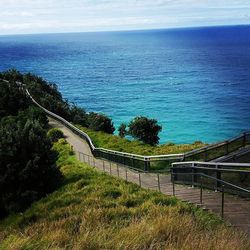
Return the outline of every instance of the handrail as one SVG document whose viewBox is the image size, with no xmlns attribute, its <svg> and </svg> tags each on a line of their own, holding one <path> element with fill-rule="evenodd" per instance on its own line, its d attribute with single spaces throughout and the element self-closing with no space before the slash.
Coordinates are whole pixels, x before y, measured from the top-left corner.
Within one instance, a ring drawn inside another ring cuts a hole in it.
<svg viewBox="0 0 250 250">
<path fill-rule="evenodd" d="M 174 173 L 170 172 L 174 175 L 198 175 L 206 177 L 206 178 L 214 180 L 221 183 L 239 190 L 250 194 L 250 190 L 243 188 L 233 184 L 219 179 L 205 174 L 203 173 Z"/>
<path fill-rule="evenodd" d="M 177 165 L 190 164 L 206 165 L 217 166 L 224 166 L 241 167 L 249 167 L 250 169 L 250 164 L 248 163 L 227 163 L 221 162 L 223 163 L 217 162 L 208 162 L 192 161 L 189 161 L 185 162 L 180 162 L 172 163 L 173 166 Z"/>
<path fill-rule="evenodd" d="M 225 145 L 229 142 L 242 138 L 245 139 L 247 135 L 248 137 L 250 134 L 250 132 L 246 132 L 242 135 L 233 138 L 227 141 L 213 144 L 196 149 L 185 153 L 160 155 L 146 156 L 135 154 L 117 151 L 103 148 L 96 148 L 88 134 L 82 131 L 60 116 L 48 110 L 38 103 L 31 95 L 29 91 L 25 88 L 27 95 L 31 98 L 32 102 L 44 111 L 48 115 L 58 120 L 64 124 L 74 132 L 75 132 L 80 135 L 86 140 L 90 147 L 92 152 L 101 152 L 106 153 L 110 155 L 113 155 L 125 157 L 142 161 L 146 164 L 151 162 L 152 161 L 156 161 L 173 160 L 182 161 L 187 157 L 193 156 L 197 154 L 202 152 L 206 152 L 211 149 L 219 147 Z M 16 81 L 17 84 L 25 86 L 23 83 Z M 1 80 L 6 82 L 10 82 L 4 79 L 0 79 Z"/>
<path fill-rule="evenodd" d="M 218 187 L 219 183 L 224 184 L 233 188 L 239 191 L 242 191 L 247 193 L 250 194 L 250 190 L 247 189 L 221 179 L 221 173 L 234 173 L 245 174 L 243 175 L 248 176 L 250 175 L 250 171 L 248 170 L 232 169 L 228 169 L 225 167 L 240 167 L 244 168 L 245 167 L 250 168 L 250 164 L 240 163 L 226 163 L 196 162 L 194 161 L 192 162 L 172 163 L 171 171 L 171 175 L 173 176 L 184 175 L 191 175 L 192 177 L 192 181 L 191 179 L 192 186 L 198 181 L 194 179 L 195 174 L 196 175 L 202 175 L 208 178 L 212 179 L 216 181 L 216 187 Z M 200 171 L 208 171 L 206 170 L 212 171 L 216 173 L 216 177 L 211 176 Z M 181 183 L 190 183 L 190 181 L 188 180 L 180 180 Z M 228 190 L 232 193 L 236 193 L 232 190 Z M 183 170 L 187 170 L 186 174 Z M 220 165 L 223 168 L 219 168 Z M 209 166 L 214 166 L 213 168 Z M 199 171 L 198 173 L 196 172 Z"/>
<path fill-rule="evenodd" d="M 193 166 L 190 168 L 195 169 L 211 170 L 213 170 L 215 172 L 222 172 L 235 173 L 239 173 L 250 174 L 250 171 L 246 170 L 231 169 L 215 168 L 212 169 L 208 167 L 203 167 Z M 177 168 L 180 169 L 186 169 L 184 168 Z"/>
</svg>

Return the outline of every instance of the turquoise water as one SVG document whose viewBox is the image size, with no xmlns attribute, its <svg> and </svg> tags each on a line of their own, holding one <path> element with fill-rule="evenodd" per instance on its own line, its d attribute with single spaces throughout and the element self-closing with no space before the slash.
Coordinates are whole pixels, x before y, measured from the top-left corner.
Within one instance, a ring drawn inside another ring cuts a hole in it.
<svg viewBox="0 0 250 250">
<path fill-rule="evenodd" d="M 32 72 L 58 84 L 60 90 L 67 99 L 91 111 L 107 113 L 114 121 L 116 128 L 122 122 L 129 122 L 135 115 L 145 115 L 152 118 L 156 118 L 163 128 L 160 136 L 162 142 L 188 143 L 198 140 L 206 142 L 214 142 L 226 139 L 250 128 L 250 27 L 246 26 L 238 27 L 223 27 L 165 30 L 120 32 L 57 34 L 0 36 L 0 70 L 4 70 L 14 67 L 23 72 Z"/>
</svg>

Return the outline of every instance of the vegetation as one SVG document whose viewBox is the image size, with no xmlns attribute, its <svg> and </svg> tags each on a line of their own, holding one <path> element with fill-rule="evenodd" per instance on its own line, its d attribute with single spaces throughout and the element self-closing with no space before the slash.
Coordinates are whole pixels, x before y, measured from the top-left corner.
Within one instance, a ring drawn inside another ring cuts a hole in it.
<svg viewBox="0 0 250 250">
<path fill-rule="evenodd" d="M 115 130 L 112 120 L 105 115 L 104 114 L 100 114 L 92 112 L 88 115 L 88 120 L 89 128 L 95 131 L 102 131 L 109 134 L 113 134 L 113 133 Z"/>
<path fill-rule="evenodd" d="M 125 123 L 123 123 L 121 124 L 120 125 L 118 129 L 119 135 L 122 139 L 123 138 L 125 137 L 127 133 L 126 128 L 127 127 Z"/>
<path fill-rule="evenodd" d="M 47 132 L 47 136 L 51 141 L 53 143 L 57 141 L 62 138 L 64 138 L 64 134 L 63 133 L 60 129 L 56 128 L 52 128 Z"/>
<path fill-rule="evenodd" d="M 88 116 L 85 110 L 82 108 L 75 105 L 72 105 L 71 108 L 70 112 L 71 112 L 72 123 L 77 124 L 81 124 L 83 126 L 88 127 L 89 125 L 88 120 Z"/>
<path fill-rule="evenodd" d="M 0 78 L 5 79 L 11 82 L 10 86 L 12 87 L 7 90 L 3 90 L 5 93 L 0 92 L 1 96 L 5 96 L 4 102 L 10 102 L 14 108 L 16 100 L 19 100 L 19 92 L 15 90 L 21 87 L 14 81 L 20 81 L 25 84 L 28 89 L 32 95 L 34 99 L 44 107 L 60 116 L 69 121 L 75 124 L 79 124 L 83 126 L 88 127 L 96 131 L 102 131 L 113 135 L 115 129 L 111 119 L 103 114 L 92 113 L 88 114 L 84 109 L 70 103 L 62 97 L 61 93 L 59 92 L 56 84 L 50 83 L 46 81 L 40 77 L 30 74 L 22 74 L 15 70 L 11 70 L 4 72 L 0 73 Z M 17 106 L 22 107 L 29 106 L 30 101 L 26 96 L 26 100 L 20 99 L 23 101 Z M 11 98 L 9 97 L 12 92 L 16 95 Z M 0 108 L 0 114 L 2 112 Z M 19 110 L 18 108 L 15 110 Z"/>
<path fill-rule="evenodd" d="M 162 129 L 162 127 L 157 124 L 157 120 L 153 119 L 150 119 L 146 117 L 138 116 L 133 119 L 128 126 L 130 128 L 129 129 L 128 133 L 135 138 L 145 143 L 153 146 L 159 143 L 159 139 L 158 134 Z"/>
<path fill-rule="evenodd" d="M 101 132 L 97 132 L 81 126 L 76 126 L 80 129 L 88 134 L 92 140 L 95 146 L 118 151 L 137 154 L 142 155 L 160 155 L 165 154 L 180 153 L 190 151 L 206 145 L 201 142 L 197 141 L 192 144 L 184 144 L 180 145 L 172 143 L 162 145 L 154 146 L 148 145 L 143 143 L 139 141 L 131 141 L 125 138 L 120 137 L 115 135 L 111 135 Z"/>
<path fill-rule="evenodd" d="M 64 139 L 60 139 L 53 147 L 59 152 L 59 158 L 57 162 L 64 176 L 64 183 L 58 190 L 37 202 L 29 209 L 22 214 L 13 215 L 0 222 L 0 249 L 104 249 L 216 249 L 250 249 L 249 241 L 241 234 L 226 226 L 216 217 L 190 205 L 179 201 L 173 197 L 169 197 L 157 192 L 145 190 L 134 184 L 129 184 L 122 180 L 111 177 L 77 161 L 69 145 L 65 143 Z"/>
<path fill-rule="evenodd" d="M 52 145 L 46 135 L 46 131 L 40 123 L 38 119 L 35 119 L 29 116 L 29 112 L 25 113 L 24 111 L 17 116 L 6 116 L 0 120 L 0 203 L 0 218 L 12 212 L 21 211 L 29 206 L 34 201 L 39 199 L 56 188 L 60 180 L 61 175 L 55 164 L 57 154 L 51 150 Z"/>
<path fill-rule="evenodd" d="M 45 134 L 48 127 L 48 121 L 44 113 L 40 110 L 32 105 L 29 98 L 28 99 L 21 85 L 15 82 L 14 79 L 19 80 L 18 75 L 14 71 L 12 76 L 8 75 L 9 83 L 0 81 L 0 147 L 0 217 L 3 217 L 13 212 L 21 211 L 27 208 L 33 202 L 39 199 L 55 189 L 58 185 L 61 178 L 61 175 L 55 164 L 57 157 L 56 152 L 52 150 L 52 144 Z"/>
<path fill-rule="evenodd" d="M 11 82 L 11 84 L 8 84 L 4 82 L 1 82 L 0 89 L 0 118 L 9 115 L 17 115 L 17 113 L 21 110 L 28 108 L 30 102 L 29 98 L 26 97 L 22 91 L 20 91 L 20 86 L 15 82 Z M 1 79 L 1 74 L 0 77 Z"/>
</svg>

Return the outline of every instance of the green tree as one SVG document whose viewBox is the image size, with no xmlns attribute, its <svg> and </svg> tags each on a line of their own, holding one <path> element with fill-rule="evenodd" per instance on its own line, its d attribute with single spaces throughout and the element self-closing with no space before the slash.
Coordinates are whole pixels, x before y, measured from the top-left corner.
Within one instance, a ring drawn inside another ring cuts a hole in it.
<svg viewBox="0 0 250 250">
<path fill-rule="evenodd" d="M 119 135 L 122 139 L 123 138 L 125 137 L 127 133 L 126 128 L 127 127 L 125 123 L 121 123 L 118 129 Z"/>
<path fill-rule="evenodd" d="M 56 188 L 60 182 L 61 174 L 55 163 L 57 158 L 57 154 L 51 150 L 51 141 L 46 137 L 46 132 L 37 120 L 28 119 L 24 123 L 23 118 L 10 116 L 1 119 L 0 124 L 0 216 L 2 217 L 12 212 L 16 212 L 21 211 L 29 206 L 33 202 L 39 199 Z"/>
<path fill-rule="evenodd" d="M 157 124 L 157 120 L 153 119 L 150 119 L 146 117 L 138 116 L 139 117 L 135 117 L 128 125 L 129 129 L 128 133 L 136 139 L 137 139 L 147 144 L 154 145 L 158 144 L 159 143 L 159 139 L 158 134 L 162 129 L 162 127 L 161 126 Z"/>
<path fill-rule="evenodd" d="M 93 112 L 88 115 L 88 124 L 90 129 L 97 131 L 102 131 L 109 134 L 113 134 L 113 133 L 115 130 L 112 120 L 110 118 L 103 114 L 98 114 Z"/>
</svg>

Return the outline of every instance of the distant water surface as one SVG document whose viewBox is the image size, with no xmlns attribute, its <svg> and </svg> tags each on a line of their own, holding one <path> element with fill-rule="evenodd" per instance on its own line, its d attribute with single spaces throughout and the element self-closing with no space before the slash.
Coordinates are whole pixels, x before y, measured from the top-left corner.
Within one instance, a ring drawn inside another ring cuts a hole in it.
<svg viewBox="0 0 250 250">
<path fill-rule="evenodd" d="M 121 122 L 129 122 L 134 116 L 143 115 L 156 119 L 164 127 L 160 135 L 162 142 L 188 143 L 198 140 L 206 142 L 216 142 L 250 129 L 250 26 L 239 26 L 237 27 L 222 27 L 145 31 L 88 33 L 0 36 L 0 71 L 15 68 L 23 72 L 31 72 L 58 84 L 60 90 L 65 98 L 85 108 L 89 111 L 103 112 L 112 117 L 117 128 Z"/>
</svg>

